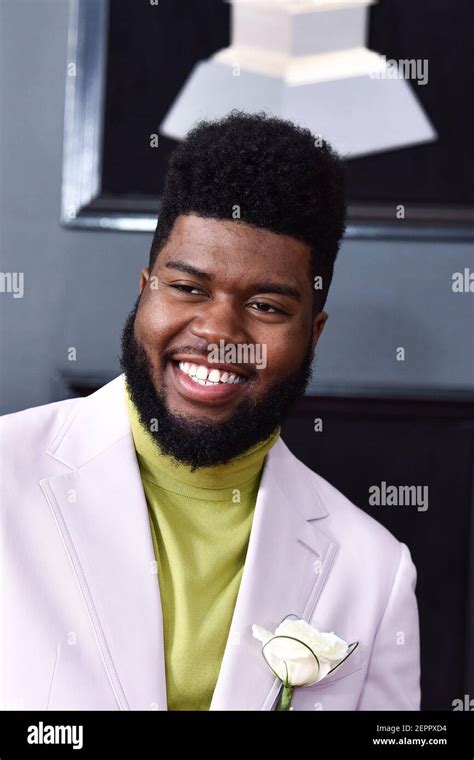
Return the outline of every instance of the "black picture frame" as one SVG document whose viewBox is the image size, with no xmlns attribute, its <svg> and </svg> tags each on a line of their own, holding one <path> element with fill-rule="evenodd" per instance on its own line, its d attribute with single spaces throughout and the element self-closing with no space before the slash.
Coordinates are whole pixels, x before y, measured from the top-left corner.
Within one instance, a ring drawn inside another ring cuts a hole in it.
<svg viewBox="0 0 474 760">
<path fill-rule="evenodd" d="M 104 146 L 106 139 L 107 74 L 109 55 L 109 23 L 112 4 L 119 0 L 70 0 L 70 13 L 65 104 L 61 223 L 68 227 L 150 232 L 154 230 L 159 209 L 159 195 L 146 195 L 135 192 L 116 194 L 108 192 L 104 184 Z M 410 202 L 406 219 L 401 223 L 396 218 L 396 203 L 403 203 L 403 197 L 383 202 L 369 200 L 350 202 L 346 238 L 470 241 L 474 238 L 474 202 L 457 203 Z M 349 191 L 365 174 L 375 176 L 380 165 L 376 156 L 354 159 L 354 177 L 349 176 Z M 373 13 L 381 13 L 386 27 L 390 28 L 390 14 L 399 0 L 386 0 L 380 10 L 376 5 Z M 371 34 L 370 44 L 395 44 L 387 30 L 387 38 Z M 437 148 L 422 146 L 426 156 L 418 164 L 419 171 Z M 393 151 L 386 164 L 392 168 L 398 164 L 398 151 Z M 459 13 L 468 8 L 464 0 L 457 0 Z M 469 156 L 467 170 L 474 167 L 474 151 Z M 467 85 L 472 71 L 468 68 L 464 73 Z M 384 185 L 390 184 L 390 177 L 384 174 Z M 217 4 L 222 0 L 200 0 L 204 2 Z M 447 0 L 431 0 L 441 6 Z M 121 8 L 125 5 L 130 0 L 120 0 Z M 406 151 L 421 150 L 416 146 Z M 456 86 L 462 90 L 463 81 Z M 179 0 L 184 3 L 196 0 Z"/>
</svg>

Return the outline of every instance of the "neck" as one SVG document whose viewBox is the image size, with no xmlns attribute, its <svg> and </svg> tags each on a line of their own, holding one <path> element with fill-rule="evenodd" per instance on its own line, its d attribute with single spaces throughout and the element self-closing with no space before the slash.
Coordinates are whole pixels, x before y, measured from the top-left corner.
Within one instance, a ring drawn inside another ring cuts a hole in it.
<svg viewBox="0 0 474 760">
<path fill-rule="evenodd" d="M 196 488 L 214 491 L 231 487 L 237 489 L 251 487 L 259 473 L 261 473 L 266 455 L 277 441 L 282 428 L 277 427 L 267 439 L 256 444 L 224 464 L 219 464 L 194 470 L 188 465 L 163 452 L 150 432 L 141 422 L 138 410 L 126 389 L 126 400 L 133 438 L 142 476 L 154 483 L 170 490 Z"/>
</svg>

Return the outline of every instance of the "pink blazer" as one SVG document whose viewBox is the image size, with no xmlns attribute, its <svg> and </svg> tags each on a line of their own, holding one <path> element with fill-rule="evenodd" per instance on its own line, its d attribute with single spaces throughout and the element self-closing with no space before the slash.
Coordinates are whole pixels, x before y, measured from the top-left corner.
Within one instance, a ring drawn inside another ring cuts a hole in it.
<svg viewBox="0 0 474 760">
<path fill-rule="evenodd" d="M 0 584 L 0 708 L 4 710 L 167 710 L 160 593 L 145 500 L 125 406 L 122 374 L 90 397 L 48 404 L 0 418 L 1 507 Z M 267 457 L 258 494 L 245 567 L 211 710 L 273 710 L 280 686 L 263 660 L 260 643 L 252 636 L 252 623 L 273 630 L 284 617 L 293 612 L 322 631 L 333 631 L 348 642 L 360 641 L 355 653 L 331 675 L 316 685 L 295 690 L 293 710 L 420 710 L 419 620 L 415 594 L 416 572 L 408 547 L 297 459 L 280 438 Z"/>
</svg>

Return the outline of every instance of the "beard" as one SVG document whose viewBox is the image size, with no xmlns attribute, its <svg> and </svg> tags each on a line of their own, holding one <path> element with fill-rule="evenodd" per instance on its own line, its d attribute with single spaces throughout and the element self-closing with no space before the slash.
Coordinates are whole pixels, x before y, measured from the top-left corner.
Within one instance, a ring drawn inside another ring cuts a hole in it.
<svg viewBox="0 0 474 760">
<path fill-rule="evenodd" d="M 189 466 L 193 472 L 199 468 L 225 464 L 251 447 L 267 439 L 281 424 L 290 407 L 303 396 L 312 374 L 312 349 L 310 340 L 299 368 L 290 375 L 269 387 L 261 399 L 255 400 L 243 399 L 237 406 L 234 414 L 230 419 L 220 422 L 207 418 L 192 418 L 173 412 L 169 408 L 164 383 L 157 392 L 154 385 L 152 363 L 142 345 L 137 341 L 134 327 L 140 296 L 127 319 L 122 333 L 120 363 L 125 375 L 130 396 L 138 412 L 140 420 L 162 452 Z M 161 378 L 170 358 L 162 356 Z M 150 430 L 150 422 L 157 419 L 156 429 Z"/>
</svg>

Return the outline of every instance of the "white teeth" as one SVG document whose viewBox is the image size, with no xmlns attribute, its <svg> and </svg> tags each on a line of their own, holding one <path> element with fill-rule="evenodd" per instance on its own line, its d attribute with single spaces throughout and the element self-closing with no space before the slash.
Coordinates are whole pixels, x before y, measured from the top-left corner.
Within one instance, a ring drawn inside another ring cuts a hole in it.
<svg viewBox="0 0 474 760">
<path fill-rule="evenodd" d="M 208 375 L 208 370 L 206 366 L 200 365 L 197 369 L 196 376 L 197 374 L 198 379 L 206 380 Z"/>
<path fill-rule="evenodd" d="M 227 384 L 236 384 L 246 382 L 241 376 L 216 369 L 210 369 L 203 365 L 197 365 L 187 362 L 179 362 L 179 368 L 195 382 L 202 385 L 214 385 L 222 383 Z"/>
</svg>

